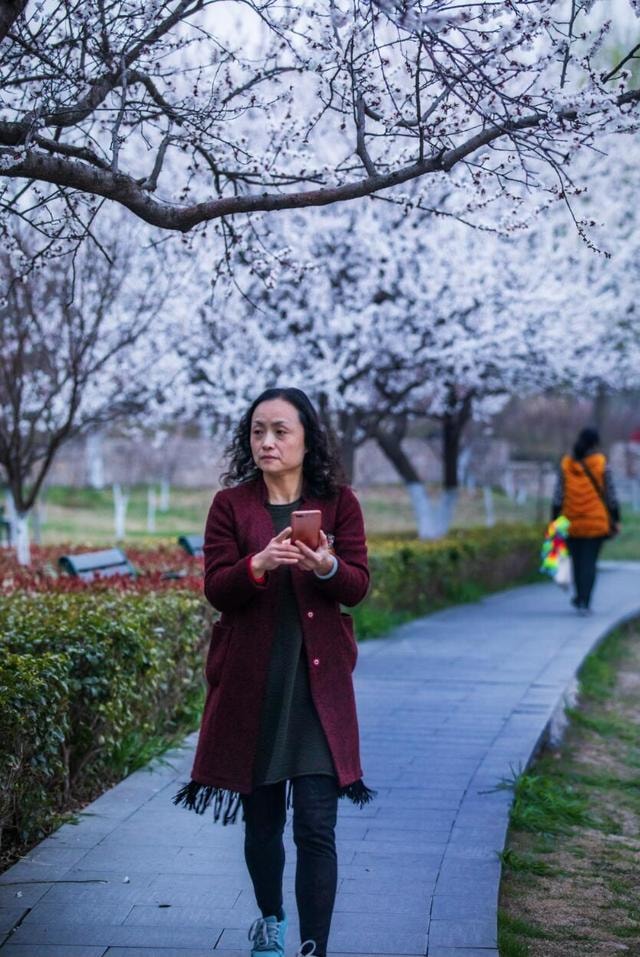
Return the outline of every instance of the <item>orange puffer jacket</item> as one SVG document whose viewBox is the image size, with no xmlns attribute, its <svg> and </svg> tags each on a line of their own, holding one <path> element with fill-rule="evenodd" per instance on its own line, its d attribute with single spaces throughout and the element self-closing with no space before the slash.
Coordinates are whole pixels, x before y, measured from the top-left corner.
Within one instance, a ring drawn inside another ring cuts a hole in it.
<svg viewBox="0 0 640 957">
<path fill-rule="evenodd" d="M 582 538 L 606 536 L 609 532 L 609 517 L 607 509 L 601 498 L 597 493 L 592 482 L 578 461 L 567 455 L 562 459 L 561 466 L 564 489 L 562 512 L 571 522 L 569 536 Z M 602 453 L 595 453 L 586 457 L 584 461 L 604 495 L 606 458 Z"/>
</svg>

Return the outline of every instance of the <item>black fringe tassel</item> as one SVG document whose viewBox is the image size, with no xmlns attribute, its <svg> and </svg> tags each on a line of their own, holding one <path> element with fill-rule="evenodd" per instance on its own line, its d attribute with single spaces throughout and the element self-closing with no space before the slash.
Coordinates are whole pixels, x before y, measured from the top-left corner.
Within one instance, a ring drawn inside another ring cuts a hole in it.
<svg viewBox="0 0 640 957">
<path fill-rule="evenodd" d="M 229 790 L 200 784 L 192 780 L 181 788 L 173 798 L 174 805 L 181 806 L 198 814 L 204 814 L 209 806 L 213 804 L 213 818 L 215 822 L 220 822 L 224 825 L 235 824 L 242 806 L 240 793 Z"/>
<path fill-rule="evenodd" d="M 357 806 L 361 808 L 373 801 L 378 792 L 369 788 L 365 785 L 362 779 L 359 780 L 351 784 L 340 789 L 338 793 L 339 798 L 347 797 L 351 801 Z"/>
<path fill-rule="evenodd" d="M 180 789 L 173 798 L 174 805 L 181 806 L 198 814 L 203 814 L 213 804 L 213 820 L 224 825 L 237 823 L 238 816 L 242 808 L 241 795 L 237 792 L 212 786 L 207 786 L 192 780 Z M 361 779 L 338 790 L 338 798 L 347 798 L 360 809 L 372 801 L 376 797 L 377 791 L 368 788 Z M 291 808 L 292 800 L 292 782 L 289 782 L 287 793 L 287 808 Z"/>
</svg>

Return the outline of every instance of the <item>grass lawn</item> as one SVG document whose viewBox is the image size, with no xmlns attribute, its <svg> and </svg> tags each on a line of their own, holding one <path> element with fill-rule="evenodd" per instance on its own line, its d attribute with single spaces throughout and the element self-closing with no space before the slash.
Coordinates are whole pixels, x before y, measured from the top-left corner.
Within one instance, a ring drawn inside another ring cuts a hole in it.
<svg viewBox="0 0 640 957">
<path fill-rule="evenodd" d="M 114 543 L 112 491 L 108 488 L 101 491 L 55 486 L 48 489 L 42 527 L 42 544 L 85 543 L 89 545 L 106 545 Z M 127 513 L 126 540 L 175 540 L 178 535 L 202 531 L 212 494 L 211 489 L 172 489 L 169 510 L 165 512 L 156 511 L 156 532 L 147 531 L 147 488 L 139 486 L 131 490 Z M 412 533 L 415 528 L 410 500 L 403 485 L 369 487 L 358 490 L 369 534 Z M 510 500 L 502 492 L 495 492 L 493 497 L 495 520 L 535 523 L 543 527 L 547 520 L 549 503 L 531 499 L 520 505 Z M 632 513 L 628 507 L 624 512 L 624 530 L 616 540 L 607 543 L 603 557 L 614 559 L 640 559 L 640 513 Z M 460 493 L 452 527 L 472 527 L 486 524 L 486 515 L 482 490 L 462 489 Z"/>
<path fill-rule="evenodd" d="M 570 724 L 560 749 L 546 752 L 515 784 L 515 798 L 507 847 L 502 856 L 504 867 L 500 898 L 499 939 L 501 957 L 612 957 L 618 953 L 640 954 L 640 903 L 638 895 L 638 857 L 640 850 L 640 626 L 639 620 L 609 636 L 596 652 L 589 656 L 581 669 L 579 706 L 570 713 Z"/>
<path fill-rule="evenodd" d="M 98 543 L 113 543 L 113 501 L 110 487 L 100 491 L 56 486 L 48 489 L 43 526 L 43 544 L 53 544 L 60 541 Z M 211 489 L 172 489 L 169 511 L 165 512 L 156 511 L 156 533 L 147 532 L 147 489 L 140 486 L 131 490 L 127 513 L 126 537 L 131 539 L 172 537 L 185 533 L 202 531 L 212 496 Z M 370 487 L 357 491 L 363 507 L 368 531 L 372 534 L 411 533 L 415 528 L 412 507 L 404 485 Z M 456 528 L 485 524 L 485 510 L 482 490 L 471 491 L 464 489 L 461 493 L 453 524 Z M 521 506 L 511 502 L 504 494 L 494 493 L 494 508 L 496 521 L 536 521 L 536 503 L 532 500 Z M 549 507 L 544 502 L 543 523 Z"/>
<path fill-rule="evenodd" d="M 640 512 L 634 513 L 629 506 L 622 505 L 623 522 L 621 533 L 614 539 L 605 543 L 603 554 L 604 559 L 629 560 L 640 560 Z"/>
</svg>

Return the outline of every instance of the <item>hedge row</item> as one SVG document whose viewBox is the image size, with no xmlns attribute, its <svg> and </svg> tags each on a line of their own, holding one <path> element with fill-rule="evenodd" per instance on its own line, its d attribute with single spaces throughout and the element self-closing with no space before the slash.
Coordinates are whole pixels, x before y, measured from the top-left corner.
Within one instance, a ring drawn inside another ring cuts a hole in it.
<svg viewBox="0 0 640 957">
<path fill-rule="evenodd" d="M 149 742 L 191 729 L 201 700 L 206 608 L 200 596 L 186 592 L 135 594 L 87 592 L 83 594 L 14 594 L 0 599 L 0 830 L 2 850 L 34 841 L 49 829 L 56 815 L 98 793 L 133 770 L 140 763 Z"/>
<path fill-rule="evenodd" d="M 535 573 L 539 564 L 540 532 L 531 526 L 505 524 L 488 528 L 462 529 L 451 531 L 446 538 L 434 541 L 373 540 L 370 549 L 372 587 L 369 600 L 378 607 L 408 610 L 418 616 L 445 604 L 463 599 L 471 586 L 487 591 L 498 589 Z"/>
<path fill-rule="evenodd" d="M 127 774 L 161 747 L 161 741 L 196 726 L 202 697 L 202 664 L 211 613 L 199 589 L 141 593 L 103 590 L 95 591 L 87 587 L 78 592 L 20 591 L 0 596 L 0 830 L 2 850 L 31 843 L 49 830 L 62 810 L 76 806 Z M 505 526 L 456 533 L 436 542 L 376 539 L 369 543 L 373 585 L 368 599 L 356 610 L 356 625 L 361 638 L 377 635 L 395 622 L 532 577 L 537 565 L 540 534 L 528 527 Z"/>
<path fill-rule="evenodd" d="M 494 527 L 454 530 L 444 538 L 434 541 L 398 538 L 372 538 L 368 547 L 372 581 L 371 591 L 366 601 L 354 611 L 359 638 L 373 637 L 394 623 L 423 615 L 448 605 L 476 599 L 486 593 L 536 579 L 542 535 L 534 526 L 502 523 Z"/>
</svg>

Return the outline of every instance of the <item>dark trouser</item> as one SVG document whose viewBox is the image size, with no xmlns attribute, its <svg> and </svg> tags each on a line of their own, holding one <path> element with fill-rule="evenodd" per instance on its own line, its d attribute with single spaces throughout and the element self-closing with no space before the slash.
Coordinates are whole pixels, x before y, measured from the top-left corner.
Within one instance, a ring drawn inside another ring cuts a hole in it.
<svg viewBox="0 0 640 957">
<path fill-rule="evenodd" d="M 295 888 L 302 942 L 309 939 L 316 943 L 316 955 L 325 956 L 337 885 L 337 858 L 335 844 L 338 792 L 336 779 L 328 775 L 306 775 L 293 779 L 293 836 L 297 851 Z M 242 798 L 245 818 L 245 857 L 254 888 L 257 903 L 263 917 L 278 915 L 282 908 L 282 880 L 285 858 L 283 835 L 286 818 L 286 781 L 259 787 L 251 794 Z"/>
<path fill-rule="evenodd" d="M 600 537 L 585 538 L 568 537 L 568 546 L 572 561 L 575 590 L 575 602 L 578 607 L 588 608 L 596 576 L 596 563 L 604 538 Z"/>
</svg>

